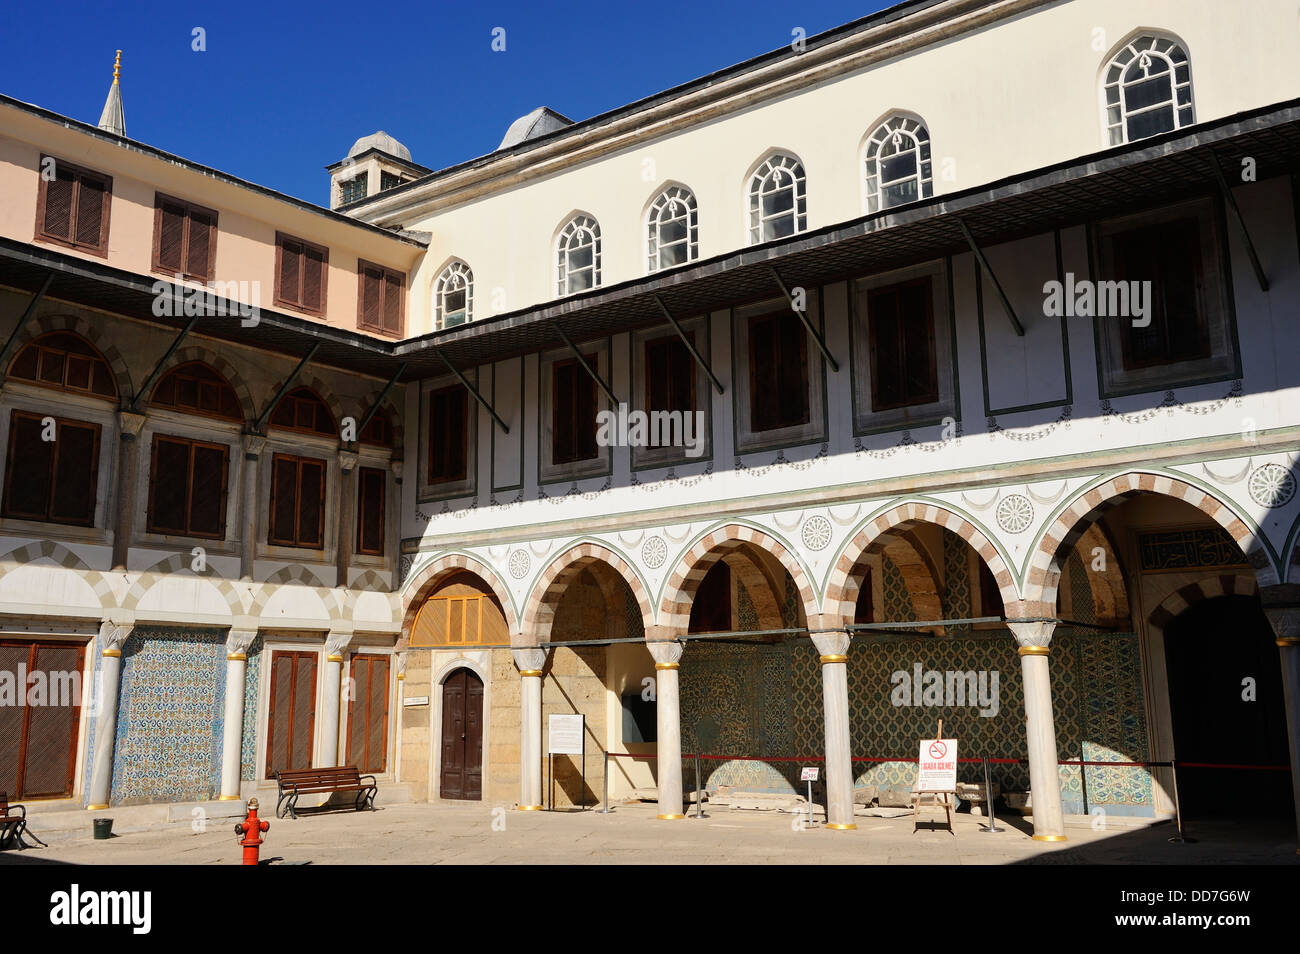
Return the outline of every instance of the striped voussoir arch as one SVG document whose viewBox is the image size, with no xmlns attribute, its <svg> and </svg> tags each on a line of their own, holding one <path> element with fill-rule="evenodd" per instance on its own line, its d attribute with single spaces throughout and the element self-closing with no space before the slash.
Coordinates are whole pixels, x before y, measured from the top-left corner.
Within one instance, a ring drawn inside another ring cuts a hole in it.
<svg viewBox="0 0 1300 954">
<path fill-rule="evenodd" d="M 919 524 L 933 524 L 951 531 L 974 548 L 994 576 L 1005 606 L 1010 607 L 1017 605 L 1019 596 L 1012 571 L 993 542 L 969 520 L 957 512 L 936 504 L 920 502 L 907 502 L 895 506 L 871 519 L 843 547 L 829 578 L 825 603 L 827 617 L 841 621 L 853 622 L 861 576 L 853 572 L 863 555 L 883 536 L 899 529 L 908 529 Z"/>
<path fill-rule="evenodd" d="M 523 633 L 524 641 L 545 642 L 549 638 L 556 608 L 568 586 L 582 569 L 597 563 L 605 563 L 622 578 L 631 591 L 642 614 L 645 631 L 649 635 L 655 623 L 655 614 L 645 586 L 628 561 L 613 551 L 599 544 L 586 542 L 571 547 L 555 557 L 537 580 L 531 591 L 525 608 Z"/>
<path fill-rule="evenodd" d="M 664 588 L 660 606 L 660 617 L 663 625 L 673 632 L 684 632 L 688 629 L 692 602 L 700 584 L 708 572 L 723 556 L 748 544 L 760 549 L 777 559 L 789 574 L 797 589 L 806 625 L 817 626 L 821 613 L 815 590 L 803 567 L 786 545 L 769 533 L 747 525 L 729 524 L 713 530 L 698 539 L 678 561 Z"/>
<path fill-rule="evenodd" d="M 324 584 L 309 570 L 302 566 L 283 566 L 262 582 L 261 588 L 249 611 L 249 615 L 256 617 L 261 615 L 279 585 L 298 583 L 311 588 L 317 591 L 330 614 L 330 620 L 335 621 L 343 619 L 342 608 L 337 597 L 332 588 Z"/>
<path fill-rule="evenodd" d="M 1148 616 L 1149 625 L 1155 634 L 1161 634 L 1174 619 L 1191 606 L 1199 602 L 1221 596 L 1242 595 L 1248 596 L 1257 594 L 1259 589 L 1256 579 L 1251 575 L 1243 573 L 1217 575 L 1204 578 L 1182 587 L 1164 599 Z"/>
<path fill-rule="evenodd" d="M 501 606 L 512 640 L 519 632 L 519 624 L 509 590 L 498 573 L 488 565 L 470 556 L 459 553 L 451 553 L 435 559 L 427 563 L 407 580 L 401 597 L 402 623 L 402 638 L 409 640 L 416 616 L 427 598 L 448 576 L 461 571 L 467 571 L 476 575 L 492 590 Z"/>
<path fill-rule="evenodd" d="M 113 372 L 120 399 L 128 399 L 135 396 L 128 364 L 117 347 L 102 331 L 99 325 L 79 316 L 70 314 L 41 315 L 25 326 L 16 344 L 19 349 L 41 335 L 55 331 L 67 331 L 77 334 L 93 345 L 104 357 Z"/>
<path fill-rule="evenodd" d="M 219 590 L 233 615 L 242 615 L 244 608 L 243 600 L 232 581 L 218 575 L 210 565 L 201 572 L 192 569 L 192 557 L 188 554 L 175 554 L 158 562 L 141 573 L 128 590 L 121 603 L 121 608 L 134 610 L 148 591 L 161 580 L 179 574 L 187 574 L 208 580 Z"/>
<path fill-rule="evenodd" d="M 163 375 L 180 365 L 192 362 L 201 362 L 210 366 L 224 377 L 234 390 L 239 401 L 245 418 L 249 420 L 255 419 L 260 410 L 248 384 L 236 366 L 221 354 L 200 345 L 193 344 L 179 349 L 168 362 L 164 370 Z"/>
<path fill-rule="evenodd" d="M 0 556 L 0 563 L 27 564 L 46 559 L 61 567 L 78 572 L 91 588 L 103 608 L 116 608 L 117 602 L 107 578 L 102 572 L 93 569 L 72 551 L 61 545 L 49 540 L 40 540 L 22 546 Z"/>
<path fill-rule="evenodd" d="M 1058 515 L 1041 539 L 1030 561 L 1026 590 L 1028 615 L 1053 616 L 1056 611 L 1057 595 L 1062 569 L 1061 562 L 1087 530 L 1109 510 L 1135 495 L 1147 493 L 1166 496 L 1191 504 L 1224 529 L 1235 541 L 1254 570 L 1260 586 L 1276 583 L 1276 575 L 1260 540 L 1238 515 L 1223 501 L 1183 481 L 1161 474 L 1145 472 L 1131 472 L 1111 478 L 1081 494 Z"/>
</svg>

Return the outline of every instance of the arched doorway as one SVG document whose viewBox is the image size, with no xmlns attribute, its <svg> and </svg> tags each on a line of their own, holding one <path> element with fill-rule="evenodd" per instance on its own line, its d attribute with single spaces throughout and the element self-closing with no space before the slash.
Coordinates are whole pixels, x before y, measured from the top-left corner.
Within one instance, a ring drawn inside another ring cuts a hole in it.
<svg viewBox="0 0 1300 954">
<path fill-rule="evenodd" d="M 442 688 L 441 746 L 439 796 L 444 799 L 482 800 L 483 742 L 483 681 L 468 668 L 457 668 L 443 680 Z"/>
<path fill-rule="evenodd" d="M 1233 595 L 1204 600 L 1185 610 L 1163 629 L 1175 756 L 1179 762 L 1245 765 L 1287 765 L 1289 757 L 1280 666 L 1274 636 L 1257 597 Z M 1251 814 L 1286 818 L 1293 810 L 1290 773 L 1281 771 L 1226 770 L 1186 767 L 1177 772 L 1180 809 L 1185 817 Z"/>
</svg>

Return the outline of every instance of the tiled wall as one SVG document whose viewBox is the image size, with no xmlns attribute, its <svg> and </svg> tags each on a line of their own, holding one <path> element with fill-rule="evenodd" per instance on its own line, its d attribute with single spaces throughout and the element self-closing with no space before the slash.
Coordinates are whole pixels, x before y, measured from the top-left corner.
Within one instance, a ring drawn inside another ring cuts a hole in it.
<svg viewBox="0 0 1300 954">
<path fill-rule="evenodd" d="M 241 779 L 245 781 L 256 780 L 256 752 L 257 706 L 263 643 L 262 638 L 259 634 L 253 641 L 246 652 L 247 660 L 246 666 L 241 745 Z"/>
</svg>

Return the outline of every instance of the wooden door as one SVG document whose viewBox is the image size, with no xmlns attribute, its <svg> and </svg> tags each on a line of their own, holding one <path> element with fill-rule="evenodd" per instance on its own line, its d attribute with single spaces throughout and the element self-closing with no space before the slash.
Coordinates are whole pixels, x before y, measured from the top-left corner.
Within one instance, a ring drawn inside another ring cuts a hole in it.
<svg viewBox="0 0 1300 954">
<path fill-rule="evenodd" d="M 443 698 L 440 797 L 452 799 L 480 800 L 482 796 L 482 733 L 483 687 L 481 680 L 468 669 L 459 669 L 443 682 Z"/>
<path fill-rule="evenodd" d="M 0 673 L 6 673 L 8 686 L 0 690 L 0 790 L 8 793 L 11 800 L 70 797 L 73 793 L 85 646 L 68 642 L 0 641 Z"/>
<path fill-rule="evenodd" d="M 271 778 L 278 769 L 300 769 L 312 767 L 314 729 L 317 653 L 310 651 L 276 651 L 271 654 L 270 708 L 268 722 L 266 777 Z"/>
<path fill-rule="evenodd" d="M 389 656 L 382 654 L 354 654 L 351 659 L 348 731 L 347 764 L 356 766 L 361 773 L 378 774 L 385 771 L 388 727 Z"/>
</svg>

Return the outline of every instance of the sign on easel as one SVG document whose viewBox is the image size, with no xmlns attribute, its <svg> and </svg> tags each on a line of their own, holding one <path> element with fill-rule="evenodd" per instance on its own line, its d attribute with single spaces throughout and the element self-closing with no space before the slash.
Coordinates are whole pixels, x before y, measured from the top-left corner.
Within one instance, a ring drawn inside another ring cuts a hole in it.
<svg viewBox="0 0 1300 954">
<path fill-rule="evenodd" d="M 563 754 L 580 755 L 584 754 L 584 716 L 580 714 L 570 715 L 553 714 L 549 716 L 548 730 L 548 750 L 550 754 Z"/>
<path fill-rule="evenodd" d="M 957 739 L 932 739 L 920 741 L 918 792 L 955 792 L 957 763 Z"/>
</svg>

